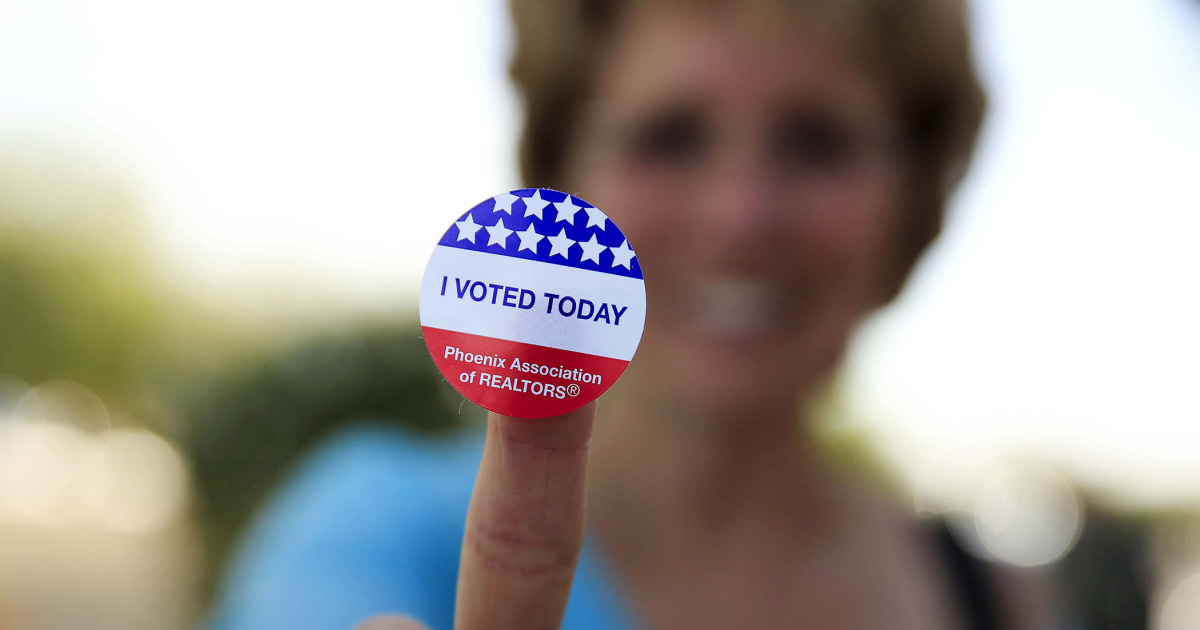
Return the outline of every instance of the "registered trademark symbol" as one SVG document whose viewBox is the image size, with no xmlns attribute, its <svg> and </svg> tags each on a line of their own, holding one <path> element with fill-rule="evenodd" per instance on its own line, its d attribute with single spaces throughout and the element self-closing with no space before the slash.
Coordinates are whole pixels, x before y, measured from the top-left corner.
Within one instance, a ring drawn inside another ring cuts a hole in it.
<svg viewBox="0 0 1200 630">
<path fill-rule="evenodd" d="M 577 396 L 580 392 L 580 387 L 576 384 L 572 383 L 567 386 L 567 393 L 573 397 Z"/>
</svg>

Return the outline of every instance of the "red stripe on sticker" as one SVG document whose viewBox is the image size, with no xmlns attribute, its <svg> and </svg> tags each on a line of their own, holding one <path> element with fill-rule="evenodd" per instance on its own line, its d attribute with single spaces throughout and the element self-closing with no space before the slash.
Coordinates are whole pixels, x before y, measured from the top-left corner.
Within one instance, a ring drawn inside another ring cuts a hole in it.
<svg viewBox="0 0 1200 630">
<path fill-rule="evenodd" d="M 628 361 L 430 327 L 422 327 L 427 348 L 440 371 L 455 388 L 466 397 L 484 408 L 504 415 L 527 418 L 540 418 L 558 415 L 574 410 L 595 399 L 616 381 L 628 365 Z"/>
</svg>

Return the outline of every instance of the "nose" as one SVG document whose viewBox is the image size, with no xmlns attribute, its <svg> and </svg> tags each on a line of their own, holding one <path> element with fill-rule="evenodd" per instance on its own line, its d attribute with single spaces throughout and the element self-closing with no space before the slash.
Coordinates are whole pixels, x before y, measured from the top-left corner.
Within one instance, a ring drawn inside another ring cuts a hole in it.
<svg viewBox="0 0 1200 630">
<path fill-rule="evenodd" d="M 783 199 L 778 188 L 769 163 L 754 146 L 746 146 L 724 152 L 713 162 L 703 185 L 703 192 L 700 198 L 701 207 L 692 209 L 709 239 L 709 245 L 722 254 L 736 254 L 742 258 L 759 256 L 774 247 L 787 244 L 786 215 L 781 203 Z"/>
</svg>

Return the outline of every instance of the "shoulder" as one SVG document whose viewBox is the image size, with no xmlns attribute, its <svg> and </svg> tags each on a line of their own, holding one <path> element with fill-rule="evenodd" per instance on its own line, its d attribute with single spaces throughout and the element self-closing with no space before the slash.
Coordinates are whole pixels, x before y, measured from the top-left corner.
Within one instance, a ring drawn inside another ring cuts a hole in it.
<svg viewBox="0 0 1200 630">
<path fill-rule="evenodd" d="M 224 582 L 216 616 L 215 628 L 320 627 L 351 626 L 364 616 L 386 610 L 414 613 L 434 623 L 452 606 L 454 577 L 461 531 L 482 447 L 482 433 L 473 431 L 446 437 L 431 437 L 387 426 L 364 423 L 334 433 L 299 463 L 246 532 Z"/>
<path fill-rule="evenodd" d="M 482 450 L 482 432 L 472 430 L 439 437 L 422 435 L 409 430 L 379 424 L 359 423 L 331 435 L 297 466 L 290 481 L 283 489 L 282 502 L 287 503 L 298 495 L 313 493 L 320 495 L 330 494 L 349 502 L 357 500 L 377 501 L 382 495 L 401 494 L 405 495 L 420 494 L 434 498 L 464 490 L 469 494 Z"/>
<path fill-rule="evenodd" d="M 260 515 L 254 529 L 277 529 L 286 525 L 291 530 L 342 528 L 361 530 L 377 525 L 388 529 L 394 537 L 395 525 L 406 522 L 413 524 L 438 516 L 442 508 L 453 512 L 456 504 L 468 502 L 482 447 L 482 436 L 476 432 L 462 433 L 447 437 L 430 437 L 394 427 L 364 423 L 350 427 L 332 435 L 301 461 Z M 413 510 L 418 504 L 423 510 Z"/>
</svg>

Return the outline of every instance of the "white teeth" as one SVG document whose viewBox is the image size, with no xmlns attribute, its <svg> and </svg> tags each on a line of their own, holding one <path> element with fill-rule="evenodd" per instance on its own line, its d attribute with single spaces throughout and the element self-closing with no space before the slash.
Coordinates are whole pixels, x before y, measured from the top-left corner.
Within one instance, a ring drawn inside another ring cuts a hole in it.
<svg viewBox="0 0 1200 630">
<path fill-rule="evenodd" d="M 780 315 L 781 293 L 773 283 L 766 281 L 732 280 L 707 280 L 696 281 L 690 288 L 689 320 L 698 331 L 716 337 L 741 340 L 762 336 L 769 333 L 779 325 Z"/>
</svg>

